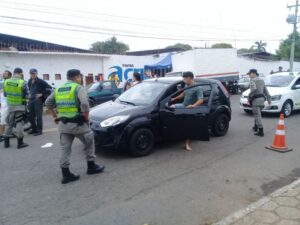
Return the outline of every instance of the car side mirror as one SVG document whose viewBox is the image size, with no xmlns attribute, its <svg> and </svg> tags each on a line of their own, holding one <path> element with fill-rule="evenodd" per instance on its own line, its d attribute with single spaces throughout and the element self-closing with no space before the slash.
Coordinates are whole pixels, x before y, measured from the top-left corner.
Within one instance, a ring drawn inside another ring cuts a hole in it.
<svg viewBox="0 0 300 225">
<path fill-rule="evenodd" d="M 103 90 L 103 86 L 99 86 L 99 89 L 100 91 Z"/>
</svg>

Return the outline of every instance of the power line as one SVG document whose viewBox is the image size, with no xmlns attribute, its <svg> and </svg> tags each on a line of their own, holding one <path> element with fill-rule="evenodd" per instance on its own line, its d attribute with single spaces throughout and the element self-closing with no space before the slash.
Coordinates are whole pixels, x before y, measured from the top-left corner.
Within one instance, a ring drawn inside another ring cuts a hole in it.
<svg viewBox="0 0 300 225">
<path fill-rule="evenodd" d="M 42 25 L 29 24 L 17 22 L 14 22 L 0 21 L 0 23 L 7 24 L 19 25 L 24 26 L 35 27 L 48 29 L 59 30 L 69 31 L 73 32 L 86 33 L 98 34 L 107 35 L 116 35 L 126 37 L 131 37 L 145 39 L 151 39 L 164 40 L 187 41 L 200 42 L 211 41 L 215 42 L 220 41 L 245 41 L 247 42 L 257 40 L 255 39 L 196 39 L 183 39 L 177 38 L 161 37 L 149 36 L 131 35 L 114 33 L 86 30 L 74 29 L 66 28 L 54 27 Z M 279 39 L 271 39 L 267 40 L 262 39 L 262 41 L 282 41 Z"/>
<path fill-rule="evenodd" d="M 249 33 L 254 31 L 247 30 L 235 29 L 220 27 L 206 26 L 195 24 L 188 24 L 177 22 L 164 21 L 152 19 L 151 20 L 149 19 L 133 17 L 123 16 L 110 14 L 104 13 L 94 12 L 82 10 L 69 9 L 56 7 L 50 6 L 41 5 L 24 3 L 1 0 L 0 1 L 0 2 L 4 3 L 20 5 L 43 8 L 49 9 L 53 9 L 57 10 L 70 12 L 74 13 L 75 12 L 83 14 L 93 15 L 97 15 L 97 16 L 101 15 L 118 18 L 123 19 L 134 20 L 134 22 L 139 21 L 146 21 L 152 23 L 157 23 L 164 24 L 173 25 L 177 27 L 179 26 L 188 27 L 188 26 L 193 27 L 203 28 L 210 29 L 225 30 L 230 31 L 245 32 Z M 5 7 L 7 6 L 2 6 Z"/>
<path fill-rule="evenodd" d="M 162 34 L 145 33 L 132 31 L 122 30 L 109 29 L 101 27 L 88 26 L 82 25 L 77 25 L 68 23 L 54 22 L 43 20 L 32 19 L 16 17 L 8 16 L 0 16 L 0 18 L 10 19 L 15 20 L 27 21 L 34 22 L 51 24 L 58 25 L 73 27 L 86 29 L 93 30 L 99 30 L 99 29 L 111 32 L 118 32 L 130 34 L 135 33 L 135 34 L 144 35 L 164 36 L 174 36 L 179 38 L 194 39 L 199 39 L 199 37 L 189 36 L 180 36 L 172 34 L 166 34 L 160 35 Z"/>
<path fill-rule="evenodd" d="M 136 26 L 146 28 L 156 28 L 166 30 L 172 30 L 172 29 L 172 28 L 164 26 L 158 26 L 146 24 L 142 24 L 132 23 L 124 21 L 115 21 L 101 18 L 101 22 L 104 21 L 111 23 L 124 24 Z M 96 17 L 78 16 L 77 14 L 76 16 L 62 13 L 45 11 L 30 9 L 31 12 L 44 13 L 52 15 L 69 16 L 75 18 L 80 18 L 92 20 L 94 18 L 100 19 Z M 30 10 L 25 8 L 19 8 L 6 6 L 2 6 L 0 7 L 5 8 L 23 11 L 26 10 Z M 216 33 L 209 33 L 205 31 L 206 32 L 201 32 L 201 34 L 206 33 L 204 34 L 215 35 L 219 35 Z M 190 30 L 188 31 L 196 34 L 199 33 L 200 35 L 200 31 Z M 176 29 L 176 31 L 178 31 L 178 27 L 173 29 Z M 235 37 L 238 35 L 234 35 Z M 247 36 L 249 36 L 248 34 Z"/>
</svg>

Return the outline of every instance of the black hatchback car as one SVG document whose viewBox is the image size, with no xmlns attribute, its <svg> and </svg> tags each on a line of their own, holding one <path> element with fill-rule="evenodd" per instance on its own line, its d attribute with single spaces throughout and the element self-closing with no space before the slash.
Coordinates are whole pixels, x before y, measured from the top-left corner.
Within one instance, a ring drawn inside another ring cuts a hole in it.
<svg viewBox="0 0 300 225">
<path fill-rule="evenodd" d="M 195 79 L 196 85 L 187 88 L 201 87 L 204 94 L 204 101 L 203 105 L 192 109 L 184 108 L 175 108 L 170 107 L 170 99 L 178 95 L 186 89 L 182 78 L 177 77 L 149 79 L 133 87 L 121 95 L 114 101 L 107 102 L 92 109 L 90 113 L 90 126 L 95 135 L 95 147 L 113 147 L 126 150 L 131 156 L 145 156 L 151 152 L 156 142 L 167 140 L 191 139 L 208 141 L 212 132 L 216 136 L 223 136 L 227 133 L 231 116 L 230 100 L 227 91 L 219 81 L 208 79 Z"/>
</svg>

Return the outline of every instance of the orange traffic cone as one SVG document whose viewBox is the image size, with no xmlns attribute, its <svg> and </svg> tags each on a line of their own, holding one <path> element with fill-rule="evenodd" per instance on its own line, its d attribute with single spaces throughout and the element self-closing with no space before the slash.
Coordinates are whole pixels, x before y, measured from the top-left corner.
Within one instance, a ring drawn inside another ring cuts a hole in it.
<svg viewBox="0 0 300 225">
<path fill-rule="evenodd" d="M 271 150 L 283 153 L 288 152 L 294 150 L 286 146 L 285 135 L 284 114 L 280 114 L 280 118 L 278 122 L 277 128 L 275 134 L 273 144 L 270 146 L 266 146 L 266 148 Z"/>
</svg>

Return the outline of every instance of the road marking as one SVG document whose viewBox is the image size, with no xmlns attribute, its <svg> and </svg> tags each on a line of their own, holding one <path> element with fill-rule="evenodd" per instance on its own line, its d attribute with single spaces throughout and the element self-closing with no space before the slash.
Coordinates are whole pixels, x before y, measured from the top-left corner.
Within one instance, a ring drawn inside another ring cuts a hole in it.
<svg viewBox="0 0 300 225">
<path fill-rule="evenodd" d="M 57 131 L 57 128 L 48 128 L 50 129 L 46 129 L 42 132 L 46 133 L 55 132 Z"/>
</svg>

